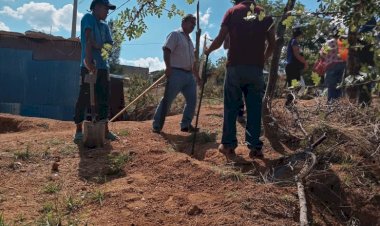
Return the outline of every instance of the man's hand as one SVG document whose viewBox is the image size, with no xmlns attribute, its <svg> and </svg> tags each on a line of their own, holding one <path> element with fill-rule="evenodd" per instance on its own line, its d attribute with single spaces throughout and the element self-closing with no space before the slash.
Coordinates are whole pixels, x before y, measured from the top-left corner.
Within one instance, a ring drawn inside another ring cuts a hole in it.
<svg viewBox="0 0 380 226">
<path fill-rule="evenodd" d="M 165 74 L 168 79 L 172 73 L 172 68 L 171 67 L 167 67 L 165 70 Z"/>
<path fill-rule="evenodd" d="M 211 52 L 209 48 L 210 47 L 205 46 L 204 53 L 205 55 L 209 55 Z"/>
<path fill-rule="evenodd" d="M 88 57 L 85 57 L 84 62 L 84 66 L 88 69 L 90 73 L 95 74 L 96 74 L 96 68 L 95 63 L 92 59 L 91 61 Z"/>
</svg>

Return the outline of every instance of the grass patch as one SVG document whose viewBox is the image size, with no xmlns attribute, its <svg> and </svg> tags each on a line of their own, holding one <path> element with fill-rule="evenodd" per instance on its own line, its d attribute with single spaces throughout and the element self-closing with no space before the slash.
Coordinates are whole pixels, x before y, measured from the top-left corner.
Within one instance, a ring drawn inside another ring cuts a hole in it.
<svg viewBox="0 0 380 226">
<path fill-rule="evenodd" d="M 56 213 L 52 211 L 49 212 L 40 217 L 36 223 L 37 225 L 44 226 L 55 226 L 62 225 L 62 221 L 60 216 Z"/>
<path fill-rule="evenodd" d="M 5 221 L 5 219 L 2 212 L 1 214 L 0 212 L 0 226 L 8 226 L 8 225 Z"/>
<path fill-rule="evenodd" d="M 44 186 L 44 193 L 50 194 L 54 194 L 60 191 L 61 189 L 60 185 L 53 182 L 50 182 Z"/>
<path fill-rule="evenodd" d="M 237 182 L 242 181 L 246 178 L 246 175 L 240 171 L 234 169 L 230 167 L 212 167 L 212 170 L 220 175 L 220 176 L 222 180 L 226 180 L 230 179 Z"/>
<path fill-rule="evenodd" d="M 121 136 L 129 136 L 130 134 L 131 133 L 127 130 L 123 130 L 119 132 L 118 135 Z"/>
<path fill-rule="evenodd" d="M 71 195 L 67 197 L 65 201 L 66 210 L 70 212 L 73 212 L 79 209 L 82 205 L 83 204 L 81 200 L 73 198 Z"/>
<path fill-rule="evenodd" d="M 344 174 L 341 178 L 342 182 L 348 187 L 351 187 L 353 179 L 353 176 L 350 174 Z"/>
<path fill-rule="evenodd" d="M 60 154 L 65 155 L 65 156 L 74 154 L 79 152 L 78 150 L 78 146 L 73 144 L 67 144 L 61 148 L 59 152 Z"/>
<path fill-rule="evenodd" d="M 251 200 L 249 199 L 246 200 L 241 203 L 242 208 L 246 210 L 252 210 L 252 204 L 253 204 Z"/>
<path fill-rule="evenodd" d="M 103 192 L 99 190 L 95 191 L 91 196 L 91 199 L 95 202 L 96 202 L 100 204 L 100 206 L 102 206 L 105 199 L 105 195 L 104 192 Z"/>
<path fill-rule="evenodd" d="M 65 141 L 57 138 L 54 138 L 47 140 L 46 144 L 55 146 L 60 145 L 65 143 Z"/>
<path fill-rule="evenodd" d="M 130 153 L 129 152 L 125 154 L 123 153 L 119 154 L 115 153 L 112 153 L 108 155 L 109 165 L 109 170 L 108 174 L 111 175 L 117 174 L 123 171 L 124 166 L 133 159 Z"/>
<path fill-rule="evenodd" d="M 41 212 L 46 214 L 53 211 L 54 209 L 54 204 L 50 202 L 46 202 L 48 203 L 44 203 L 42 208 L 41 211 Z"/>
<path fill-rule="evenodd" d="M 31 153 L 29 151 L 29 147 L 26 147 L 28 148 L 24 151 L 18 151 L 15 153 L 14 154 L 16 160 L 21 160 L 25 161 L 30 159 L 31 157 Z"/>
<path fill-rule="evenodd" d="M 15 225 L 19 225 L 20 222 L 21 223 L 25 222 L 26 219 L 22 213 L 21 213 L 17 215 L 15 220 L 14 221 Z M 16 224 L 17 222 L 18 224 Z"/>
<path fill-rule="evenodd" d="M 294 196 L 286 195 L 288 194 L 280 196 L 279 195 L 279 199 L 284 202 L 287 203 L 293 203 L 297 202 L 297 200 Z"/>
</svg>

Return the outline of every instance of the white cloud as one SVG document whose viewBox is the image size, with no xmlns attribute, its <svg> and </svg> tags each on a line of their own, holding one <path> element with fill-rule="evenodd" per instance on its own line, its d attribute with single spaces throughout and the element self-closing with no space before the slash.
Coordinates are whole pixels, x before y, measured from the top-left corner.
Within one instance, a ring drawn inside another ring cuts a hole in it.
<svg viewBox="0 0 380 226">
<path fill-rule="evenodd" d="M 5 23 L 4 25 L 4 23 L 0 21 L 0 30 L 6 31 L 10 31 L 9 27 L 8 26 L 7 27 Z"/>
<path fill-rule="evenodd" d="M 0 10 L 0 14 L 4 14 L 17 19 L 22 19 L 22 15 L 19 15 L 18 13 L 8 6 L 4 6 L 2 10 Z"/>
<path fill-rule="evenodd" d="M 150 73 L 151 72 L 153 71 L 165 69 L 165 65 L 164 61 L 159 61 L 161 60 L 157 57 L 148 57 L 146 58 L 140 58 L 136 60 L 128 60 L 121 58 L 120 59 L 120 63 L 126 65 L 141 67 L 149 68 Z"/>
<path fill-rule="evenodd" d="M 55 32 L 59 31 L 63 29 L 67 31 L 71 31 L 71 26 L 73 6 L 72 4 L 68 4 L 63 6 L 62 8 L 56 9 L 54 5 L 44 2 L 36 3 L 31 1 L 14 10 L 8 6 L 4 6 L 0 11 L 0 13 L 16 19 L 25 20 L 31 27 L 33 29 L 46 32 L 50 31 Z M 77 30 L 78 30 L 81 18 L 83 17 L 83 13 L 78 13 L 77 20 Z"/>
<path fill-rule="evenodd" d="M 211 12 L 211 8 L 208 8 L 205 13 L 200 12 L 200 18 L 199 18 L 201 26 L 202 25 L 206 25 L 206 27 L 209 23 L 210 16 Z"/>
</svg>

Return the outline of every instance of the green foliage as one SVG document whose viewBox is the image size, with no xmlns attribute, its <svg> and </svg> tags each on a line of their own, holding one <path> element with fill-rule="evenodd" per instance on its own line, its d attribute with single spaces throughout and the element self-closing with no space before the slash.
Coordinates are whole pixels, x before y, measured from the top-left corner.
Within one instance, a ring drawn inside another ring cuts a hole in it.
<svg viewBox="0 0 380 226">
<path fill-rule="evenodd" d="M 15 153 L 14 154 L 14 155 L 17 160 L 21 160 L 25 161 L 30 159 L 31 157 L 31 155 L 29 151 L 29 147 L 26 147 L 28 148 L 24 151 L 18 151 Z"/>
<path fill-rule="evenodd" d="M 132 160 L 132 155 L 131 157 L 130 153 L 124 154 L 125 153 L 117 154 L 113 153 L 115 154 L 109 154 L 108 156 L 109 162 L 109 166 L 110 172 L 109 170 L 108 174 L 117 174 L 121 172 L 126 164 Z"/>
<path fill-rule="evenodd" d="M 127 86 L 127 90 L 126 103 L 130 103 L 131 102 L 150 86 L 151 84 L 150 80 L 144 78 L 140 75 L 133 75 L 128 78 L 130 79 Z M 148 92 L 137 101 L 135 102 L 134 109 L 130 110 L 130 112 L 132 112 L 136 111 L 141 108 L 145 108 L 147 106 L 155 104 L 155 99 L 154 95 L 150 92 Z"/>
<path fill-rule="evenodd" d="M 312 73 L 311 78 L 313 82 L 314 85 L 317 86 L 320 84 L 321 78 L 317 73 L 313 72 Z"/>
<path fill-rule="evenodd" d="M 8 224 L 6 224 L 3 214 L 4 213 L 0 213 L 0 226 L 8 226 Z"/>
<path fill-rule="evenodd" d="M 59 184 L 52 182 L 47 183 L 44 187 L 44 193 L 50 194 L 54 194 L 60 191 L 61 190 L 61 186 Z"/>
<path fill-rule="evenodd" d="M 101 207 L 103 204 L 104 199 L 105 201 L 105 196 L 104 192 L 103 192 L 99 190 L 98 190 L 94 193 L 93 193 L 91 197 L 93 201 L 98 202 Z"/>
<path fill-rule="evenodd" d="M 66 209 L 70 212 L 72 212 L 78 210 L 82 205 L 83 204 L 81 200 L 79 199 L 74 198 L 73 196 L 69 195 L 70 196 L 66 197 Z"/>
<path fill-rule="evenodd" d="M 291 88 L 295 88 L 300 86 L 300 82 L 298 80 L 294 79 L 292 80 L 291 81 Z"/>
</svg>

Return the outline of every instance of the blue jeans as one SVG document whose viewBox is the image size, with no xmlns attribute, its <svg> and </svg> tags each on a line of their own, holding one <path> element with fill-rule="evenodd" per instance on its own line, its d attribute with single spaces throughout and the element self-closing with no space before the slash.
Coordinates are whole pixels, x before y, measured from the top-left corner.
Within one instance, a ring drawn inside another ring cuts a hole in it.
<svg viewBox="0 0 380 226">
<path fill-rule="evenodd" d="M 222 144 L 227 147 L 232 148 L 237 148 L 236 127 L 236 120 L 241 102 L 242 90 L 245 96 L 247 115 L 247 121 L 246 125 L 245 138 L 248 148 L 261 150 L 263 143 L 259 140 L 261 129 L 261 119 L 263 91 L 264 87 L 263 69 L 256 66 L 242 65 L 238 66 L 228 67 L 224 85 L 224 118 L 223 127 Z"/>
<path fill-rule="evenodd" d="M 196 105 L 197 96 L 196 91 L 196 83 L 192 73 L 176 69 L 172 69 L 172 73 L 169 78 L 166 84 L 164 96 L 161 100 L 156 110 L 153 120 L 153 128 L 160 131 L 164 127 L 165 117 L 170 109 L 171 104 L 178 94 L 180 92 L 182 92 L 186 102 L 185 108 L 184 108 L 182 120 L 180 124 L 180 128 L 185 128 L 189 127 L 194 116 Z"/>
<path fill-rule="evenodd" d="M 326 71 L 325 83 L 328 89 L 328 101 L 331 101 L 338 98 L 342 96 L 342 90 L 340 89 L 336 89 L 337 85 L 337 84 L 342 82 L 342 78 L 346 65 L 345 61 L 334 65 Z"/>
</svg>

